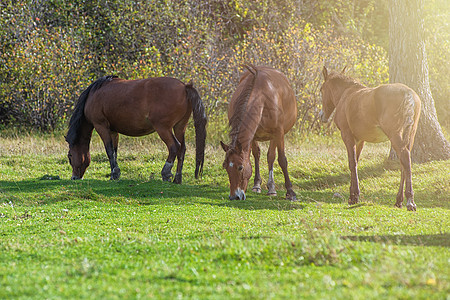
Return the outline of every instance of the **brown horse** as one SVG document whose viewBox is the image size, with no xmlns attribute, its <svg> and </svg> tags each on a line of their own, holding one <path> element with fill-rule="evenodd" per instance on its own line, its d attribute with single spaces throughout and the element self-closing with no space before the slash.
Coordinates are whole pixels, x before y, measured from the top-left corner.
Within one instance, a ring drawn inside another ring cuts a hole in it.
<svg viewBox="0 0 450 300">
<path fill-rule="evenodd" d="M 401 165 L 401 180 L 395 206 L 401 208 L 404 197 L 403 190 L 407 200 L 407 209 L 413 211 L 417 210 L 413 197 L 410 151 L 413 145 L 421 108 L 421 102 L 418 96 L 411 88 L 399 83 L 381 85 L 375 88 L 369 88 L 342 73 L 328 72 L 324 66 L 323 70 L 324 82 L 321 88 L 323 106 L 320 115 L 323 122 L 327 122 L 332 112 L 336 110 L 334 120 L 341 133 L 342 138 L 347 148 L 351 180 L 349 204 L 354 204 L 358 202 L 360 194 L 357 171 L 357 165 L 364 142 L 376 143 L 390 140 L 393 148 L 399 157 Z"/>
<path fill-rule="evenodd" d="M 293 189 L 288 173 L 288 165 L 284 150 L 284 136 L 292 127 L 296 121 L 297 113 L 296 99 L 288 81 L 284 74 L 277 70 L 267 67 L 257 67 L 245 64 L 247 71 L 241 76 L 239 84 L 230 102 L 228 110 L 231 143 L 228 145 L 221 142 L 222 147 L 226 153 L 223 166 L 228 173 L 230 185 L 230 200 L 238 199 L 242 200 L 246 198 L 245 193 L 252 171 L 250 160 L 250 154 L 252 150 L 255 161 L 255 173 L 253 191 L 261 193 L 261 179 L 259 167 L 260 151 L 258 141 L 270 141 L 267 157 L 269 170 L 268 189 L 268 195 L 276 195 L 273 173 L 273 166 L 276 154 L 274 150 L 278 149 L 278 161 L 284 174 L 287 199 L 296 200 L 296 195 Z"/>
<path fill-rule="evenodd" d="M 161 173 L 163 180 L 168 181 L 173 177 L 171 171 L 176 156 L 178 161 L 174 183 L 182 183 L 182 169 L 186 149 L 185 142 L 185 131 L 192 111 L 196 135 L 196 162 L 195 177 L 202 173 L 204 158 L 206 131 L 205 127 L 207 120 L 203 104 L 197 91 L 190 83 L 186 85 L 177 79 L 167 77 L 153 78 L 138 80 L 126 80 L 120 79 L 115 76 L 105 76 L 92 83 L 80 96 L 71 119 L 66 139 L 69 144 L 68 158 L 73 170 L 71 179 L 81 179 L 90 163 L 90 154 L 89 149 L 92 132 L 94 128 L 103 141 L 110 164 L 112 180 L 120 178 L 120 170 L 117 163 L 118 133 L 130 136 L 141 136 L 156 132 L 167 146 L 169 154 Z"/>
</svg>

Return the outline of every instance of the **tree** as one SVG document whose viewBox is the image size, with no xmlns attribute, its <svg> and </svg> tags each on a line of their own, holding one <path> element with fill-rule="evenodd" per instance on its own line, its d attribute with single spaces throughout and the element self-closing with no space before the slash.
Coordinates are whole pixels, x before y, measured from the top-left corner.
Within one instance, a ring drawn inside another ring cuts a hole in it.
<svg viewBox="0 0 450 300">
<path fill-rule="evenodd" d="M 433 97 L 430 88 L 428 66 L 425 48 L 424 29 L 424 19 L 422 13 L 424 5 L 424 0 L 390 0 L 389 5 L 389 74 L 391 83 L 398 82 L 406 84 L 417 92 L 422 101 L 422 109 L 414 145 L 412 152 L 412 159 L 416 162 L 424 162 L 434 160 L 444 160 L 450 158 L 450 145 L 442 132 L 441 126 L 438 121 Z M 396 157 L 394 151 L 391 149 L 390 158 Z"/>
</svg>

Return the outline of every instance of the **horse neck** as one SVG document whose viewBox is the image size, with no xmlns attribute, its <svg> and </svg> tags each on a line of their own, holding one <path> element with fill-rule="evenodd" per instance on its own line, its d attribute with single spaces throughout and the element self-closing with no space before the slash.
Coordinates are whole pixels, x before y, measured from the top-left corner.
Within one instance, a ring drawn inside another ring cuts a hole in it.
<svg viewBox="0 0 450 300">
<path fill-rule="evenodd" d="M 260 109 L 249 109 L 249 105 L 247 105 L 246 110 L 242 112 L 242 117 L 239 123 L 231 130 L 232 134 L 232 141 L 231 145 L 235 146 L 239 143 L 244 153 L 249 153 L 251 148 L 251 143 L 253 139 L 261 119 L 261 113 L 258 113 Z"/>
<path fill-rule="evenodd" d="M 81 146 L 83 145 L 87 145 L 88 149 L 89 149 L 90 142 L 92 137 L 92 133 L 94 128 L 93 125 L 85 120 L 84 120 L 81 125 L 79 130 L 79 134 L 77 144 Z"/>
<path fill-rule="evenodd" d="M 359 83 L 355 82 L 348 82 L 344 81 L 342 82 L 341 82 L 333 88 L 333 100 L 335 107 L 341 100 L 341 99 L 345 97 L 348 93 L 356 91 L 367 87 Z"/>
</svg>

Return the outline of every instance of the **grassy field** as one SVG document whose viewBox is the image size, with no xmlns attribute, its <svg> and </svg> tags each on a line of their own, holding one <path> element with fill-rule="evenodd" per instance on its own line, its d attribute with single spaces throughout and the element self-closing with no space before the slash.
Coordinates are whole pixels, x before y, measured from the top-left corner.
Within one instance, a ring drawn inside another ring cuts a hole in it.
<svg viewBox="0 0 450 300">
<path fill-rule="evenodd" d="M 188 145 L 183 186 L 162 182 L 159 175 L 167 154 L 165 147 L 155 136 L 140 138 L 121 137 L 118 162 L 122 172 L 121 181 L 109 181 L 109 164 L 98 136 L 94 135 L 92 146 L 92 161 L 83 181 L 70 181 L 71 171 L 66 155 L 68 149 L 62 135 L 21 135 L 9 134 L 0 138 L 0 299 L 59 298 L 120 299 L 134 298 L 195 299 L 449 299 L 450 285 L 450 161 L 416 164 L 412 167 L 417 213 L 393 207 L 400 177 L 399 164 L 385 161 L 390 144 L 367 145 L 362 154 L 359 169 L 362 198 L 360 204 L 349 207 L 347 203 L 350 176 L 344 146 L 338 137 L 289 137 L 287 151 L 291 177 L 299 202 L 290 202 L 283 199 L 285 193 L 282 172 L 276 163 L 275 175 L 279 196 L 270 197 L 249 192 L 245 201 L 228 201 L 228 178 L 222 167 L 223 153 L 217 143 L 207 145 L 205 168 L 202 180 L 194 180 L 194 150 L 192 144 Z M 267 178 L 267 164 L 264 158 L 262 168 L 264 188 Z"/>
</svg>

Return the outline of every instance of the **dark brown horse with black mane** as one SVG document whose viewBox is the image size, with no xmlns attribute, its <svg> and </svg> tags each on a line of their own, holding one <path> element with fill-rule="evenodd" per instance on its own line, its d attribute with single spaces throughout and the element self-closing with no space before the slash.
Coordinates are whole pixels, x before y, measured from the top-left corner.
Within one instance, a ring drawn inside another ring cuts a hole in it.
<svg viewBox="0 0 450 300">
<path fill-rule="evenodd" d="M 261 179 L 259 167 L 260 153 L 258 141 L 270 141 L 267 157 L 269 170 L 269 178 L 267 183 L 268 195 L 276 195 L 275 185 L 273 173 L 273 166 L 276 155 L 275 150 L 278 149 L 278 162 L 285 176 L 286 198 L 292 200 L 296 200 L 296 195 L 293 189 L 288 173 L 288 165 L 284 149 L 284 136 L 292 127 L 296 121 L 297 113 L 296 99 L 293 91 L 285 75 L 279 71 L 268 67 L 257 67 L 250 65 L 243 65 L 248 70 L 240 77 L 240 82 L 229 104 L 228 113 L 231 143 L 227 145 L 221 142 L 222 147 L 226 153 L 223 166 L 228 173 L 230 185 L 230 200 L 238 199 L 242 200 L 246 198 L 245 194 L 249 180 L 252 174 L 252 167 L 250 161 L 250 154 L 252 150 L 255 161 L 255 173 L 253 191 L 261 193 Z"/>
<path fill-rule="evenodd" d="M 358 202 L 360 193 L 357 170 L 357 165 L 364 142 L 376 143 L 390 140 L 393 148 L 399 157 L 401 165 L 401 178 L 399 190 L 396 199 L 395 207 L 401 207 L 405 194 L 407 201 L 407 210 L 416 211 L 412 186 L 411 161 L 410 151 L 413 145 L 421 108 L 421 102 L 418 96 L 411 88 L 399 83 L 381 85 L 374 88 L 369 88 L 342 73 L 328 72 L 324 66 L 323 70 L 324 82 L 321 88 L 322 96 L 322 110 L 320 114 L 323 122 L 327 122 L 332 112 L 336 110 L 334 120 L 340 131 L 348 153 L 349 166 L 351 173 L 351 180 L 349 204 L 354 204 Z"/>
<path fill-rule="evenodd" d="M 144 136 L 156 131 L 167 146 L 169 154 L 161 173 L 163 180 L 168 181 L 173 177 L 171 171 L 176 156 L 178 161 L 174 183 L 182 183 L 182 169 L 186 149 L 185 142 L 185 131 L 192 111 L 193 115 L 196 137 L 196 162 L 195 177 L 202 173 L 204 158 L 207 119 L 204 106 L 196 89 L 190 84 L 186 84 L 176 79 L 167 77 L 153 78 L 138 80 L 126 80 L 120 79 L 115 76 L 104 76 L 93 83 L 80 95 L 71 119 L 66 139 L 69 144 L 68 158 L 73 170 L 71 179 L 81 179 L 90 163 L 90 153 L 89 149 L 92 132 L 94 128 L 103 141 L 110 164 L 111 170 L 111 179 L 118 179 L 120 175 L 120 170 L 117 163 L 117 154 L 119 133 L 130 136 Z"/>
</svg>

